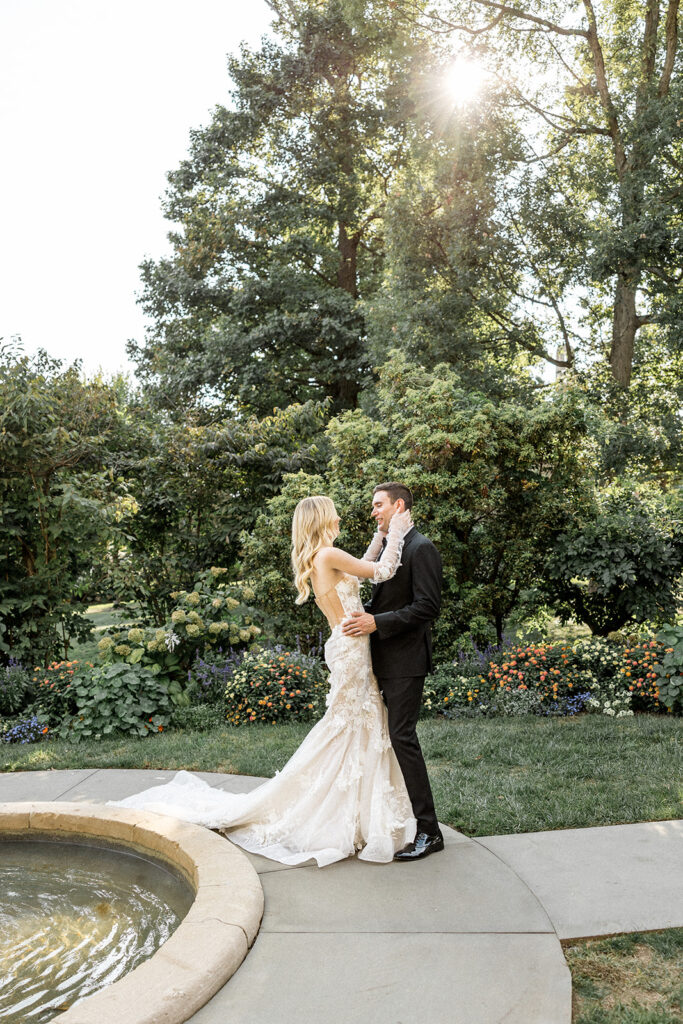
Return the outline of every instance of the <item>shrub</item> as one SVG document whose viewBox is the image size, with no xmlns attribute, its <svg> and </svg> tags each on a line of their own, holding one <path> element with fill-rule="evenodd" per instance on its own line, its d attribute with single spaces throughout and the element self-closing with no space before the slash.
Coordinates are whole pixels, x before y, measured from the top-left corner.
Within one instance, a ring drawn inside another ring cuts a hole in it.
<svg viewBox="0 0 683 1024">
<path fill-rule="evenodd" d="M 327 689 L 327 673 L 322 661 L 301 652 L 284 651 L 280 646 L 245 652 L 239 665 L 233 673 L 225 692 L 227 722 L 234 725 L 257 722 L 306 721 L 317 718 L 324 712 Z"/>
<path fill-rule="evenodd" d="M 544 588 L 564 622 L 571 616 L 588 625 L 595 634 L 604 636 L 630 622 L 652 621 L 662 623 L 675 614 L 680 595 L 680 578 L 683 567 L 683 524 L 680 513 L 657 487 L 623 481 L 612 485 L 572 520 L 570 527 L 558 536 L 544 570 Z"/>
<path fill-rule="evenodd" d="M 241 663 L 243 656 L 242 652 L 229 650 L 225 652 L 221 648 L 196 654 L 192 667 L 188 674 L 189 689 L 187 694 L 192 705 L 224 705 L 226 689 L 236 669 Z"/>
<path fill-rule="evenodd" d="M 262 632 L 253 620 L 256 613 L 247 603 L 255 598 L 249 586 L 219 581 L 228 571 L 220 567 L 212 567 L 201 575 L 191 591 L 177 591 L 171 595 L 177 603 L 167 623 L 160 627 L 148 627 L 136 626 L 108 631 L 98 644 L 101 659 L 105 664 L 121 663 L 145 666 L 153 673 L 176 679 L 184 679 L 197 653 L 217 646 L 235 649 L 244 648 Z"/>
<path fill-rule="evenodd" d="M 172 689 L 181 690 L 178 683 L 170 683 L 144 667 L 120 662 L 95 669 L 90 675 L 76 675 L 70 687 L 70 698 L 74 707 L 73 713 L 65 717 L 58 730 L 60 738 L 78 741 L 84 738 L 99 739 L 103 737 L 121 734 L 143 736 L 162 731 L 168 726 L 174 707 Z"/>
<path fill-rule="evenodd" d="M 658 697 L 671 713 L 675 708 L 680 712 L 683 707 L 683 626 L 667 625 L 657 635 L 657 640 L 660 646 L 658 660 L 653 667 L 658 677 Z"/>
<path fill-rule="evenodd" d="M 621 664 L 619 669 L 620 689 L 629 693 L 631 706 L 634 710 L 651 711 L 664 710 L 659 700 L 660 694 L 656 664 L 663 651 L 663 646 L 653 639 L 647 639 L 637 643 L 633 637 L 630 646 L 626 646 L 622 649 Z"/>
<path fill-rule="evenodd" d="M 46 738 L 49 732 L 49 726 L 39 715 L 33 714 L 26 718 L 0 722 L 0 740 L 9 743 L 31 743 L 38 742 Z"/>
<path fill-rule="evenodd" d="M 439 666 L 426 680 L 423 701 L 423 714 L 442 714 L 450 717 L 503 714 L 573 715 L 583 710 L 618 717 L 630 716 L 636 711 L 664 711 L 666 706 L 662 700 L 662 666 L 658 660 L 675 652 L 656 640 L 616 634 L 610 639 L 582 638 L 571 644 L 519 644 L 495 653 L 481 673 L 475 675 L 476 660 L 464 660 Z"/>
<path fill-rule="evenodd" d="M 12 716 L 28 707 L 35 695 L 35 685 L 33 674 L 14 659 L 10 658 L 9 663 L 5 666 L 0 667 L 0 717 Z"/>
<path fill-rule="evenodd" d="M 434 672 L 425 679 L 421 709 L 421 717 L 427 717 L 436 714 L 443 714 L 450 718 L 454 716 L 453 709 L 457 707 L 463 709 L 477 703 L 482 687 L 479 675 L 466 674 L 459 670 L 459 665 L 452 663 L 447 663 L 437 666 Z"/>
<path fill-rule="evenodd" d="M 92 663 L 79 663 L 75 661 L 52 662 L 46 669 L 35 668 L 33 678 L 35 689 L 35 707 L 47 720 L 51 726 L 58 726 L 66 715 L 73 713 L 76 707 L 73 696 L 74 676 L 79 669 L 85 673 L 93 669 Z"/>
<path fill-rule="evenodd" d="M 578 708 L 579 701 L 566 702 L 584 693 L 586 708 L 591 697 L 598 699 L 597 694 L 613 696 L 613 687 L 623 691 L 623 685 L 617 674 L 621 664 L 621 645 L 593 638 L 569 644 L 535 644 L 514 646 L 507 656 L 500 656 L 492 660 L 485 677 L 488 703 L 500 701 L 499 692 L 534 691 L 546 709 L 555 705 L 560 708 Z"/>
<path fill-rule="evenodd" d="M 488 676 L 509 662 L 504 662 L 499 666 L 493 661 L 492 667 L 484 666 L 487 671 L 476 676 L 466 675 L 459 671 L 457 663 L 438 666 L 434 674 L 427 678 L 423 698 L 423 708 L 427 714 L 440 714 L 452 718 L 478 716 L 537 714 L 542 715 L 572 715 L 584 709 L 590 691 L 577 689 L 573 694 L 569 685 L 565 694 L 559 694 L 550 686 L 550 700 L 546 700 L 548 693 L 546 686 L 535 686 L 521 680 L 510 677 L 492 686 Z M 511 660 L 517 660 L 518 650 L 513 648 L 509 656 Z"/>
</svg>

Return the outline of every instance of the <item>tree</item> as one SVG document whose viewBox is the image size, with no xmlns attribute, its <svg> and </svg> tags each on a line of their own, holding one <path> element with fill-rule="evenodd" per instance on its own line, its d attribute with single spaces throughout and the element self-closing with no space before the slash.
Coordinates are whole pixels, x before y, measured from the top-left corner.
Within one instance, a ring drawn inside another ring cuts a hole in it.
<svg viewBox="0 0 683 1024">
<path fill-rule="evenodd" d="M 547 562 L 543 587 L 560 612 L 563 622 L 571 616 L 588 625 L 595 634 L 603 636 L 633 622 L 649 621 L 659 625 L 674 621 L 682 595 L 681 576 L 683 569 L 683 527 L 680 504 L 663 497 L 658 489 L 621 479 L 597 495 L 558 538 Z"/>
<path fill-rule="evenodd" d="M 208 127 L 193 132 L 190 155 L 170 177 L 164 214 L 180 228 L 171 235 L 172 256 L 143 264 L 143 305 L 153 324 L 144 346 L 130 347 L 147 381 L 158 384 L 157 399 L 172 410 L 203 401 L 263 415 L 294 402 L 332 398 L 333 411 L 355 407 L 361 387 L 371 378 L 362 304 L 376 290 L 383 263 L 382 214 L 393 178 L 406 157 L 409 108 L 404 84 L 418 45 L 377 15 L 376 4 L 351 0 L 326 0 L 314 3 L 272 0 L 277 38 L 266 40 L 260 49 L 228 60 L 233 83 L 232 106 L 218 106 Z"/>
<path fill-rule="evenodd" d="M 591 0 L 579 3 L 504 4 L 493 0 L 451 0 L 427 6 L 419 0 L 397 0 L 389 5 L 400 19 L 423 30 L 428 24 L 449 41 L 469 39 L 471 52 L 480 55 L 507 88 L 511 102 L 526 116 L 524 151 L 510 185 L 506 208 L 510 227 L 518 236 L 518 250 L 528 278 L 537 282 L 536 295 L 556 310 L 563 338 L 565 366 L 575 361 L 567 311 L 583 295 L 586 325 L 600 354 L 607 357 L 613 376 L 622 387 L 629 387 L 637 341 L 646 324 L 657 324 L 674 350 L 681 344 L 681 272 L 683 195 L 682 93 L 678 36 L 678 0 L 626 5 L 606 0 L 597 9 Z M 603 325 L 608 326 L 608 338 L 599 336 Z"/>
<path fill-rule="evenodd" d="M 91 584 L 91 568 L 102 556 L 106 539 L 105 509 L 112 488 L 103 468 L 108 439 L 117 422 L 113 391 L 100 381 L 83 383 L 76 364 L 65 369 L 43 351 L 31 359 L 6 346 L 0 350 L 0 661 L 9 657 L 46 663 L 59 653 L 67 658 L 70 637 L 88 635 L 92 626 L 82 615 L 87 603 L 83 599 Z"/>
<path fill-rule="evenodd" d="M 192 411 L 174 421 L 135 395 L 124 396 L 119 410 L 122 428 L 107 454 L 107 463 L 115 479 L 118 495 L 108 511 L 110 541 L 106 557 L 100 561 L 98 580 L 102 592 L 123 602 L 135 602 L 134 612 L 153 625 L 165 621 L 174 605 L 173 591 L 191 588 L 196 578 L 211 565 L 220 565 L 233 573 L 237 570 L 240 533 L 251 528 L 267 501 L 278 492 L 284 475 L 305 468 L 311 472 L 325 461 L 325 443 L 322 434 L 326 417 L 326 405 L 309 402 L 301 406 L 294 405 L 261 419 L 252 416 L 201 423 L 201 417 Z"/>
<path fill-rule="evenodd" d="M 326 469 L 315 476 L 300 473 L 286 478 L 281 493 L 271 501 L 245 541 L 244 573 L 257 592 L 257 602 L 279 616 L 274 623 L 284 642 L 293 642 L 297 633 L 317 633 L 321 620 L 310 604 L 296 609 L 289 560 L 289 536 L 294 505 L 303 495 L 328 493 L 336 503 L 342 519 L 339 545 L 359 555 L 364 551 L 372 531 L 369 515 L 373 485 L 386 478 L 403 480 L 414 490 L 416 523 L 438 546 L 444 563 L 444 601 L 436 632 L 438 654 L 446 655 L 467 632 L 481 640 L 501 636 L 505 621 L 529 590 L 539 584 L 553 539 L 562 531 L 591 492 L 591 444 L 582 397 L 569 387 L 527 409 L 513 401 L 492 402 L 487 396 L 464 389 L 454 371 L 444 363 L 429 372 L 395 355 L 381 370 L 377 414 L 373 419 L 360 410 L 348 411 L 333 419 L 326 429 L 331 450 Z"/>
</svg>

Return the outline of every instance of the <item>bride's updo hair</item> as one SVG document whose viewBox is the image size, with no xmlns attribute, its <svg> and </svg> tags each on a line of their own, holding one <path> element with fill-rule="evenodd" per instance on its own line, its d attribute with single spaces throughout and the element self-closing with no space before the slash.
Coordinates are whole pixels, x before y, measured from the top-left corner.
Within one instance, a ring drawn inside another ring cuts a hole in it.
<svg viewBox="0 0 683 1024">
<path fill-rule="evenodd" d="M 309 583 L 315 555 L 324 546 L 330 545 L 334 541 L 337 512 L 333 501 L 327 496 L 317 495 L 302 499 L 295 508 L 292 523 L 292 539 L 291 560 L 298 594 L 295 603 L 302 604 L 309 598 L 311 588 Z"/>
</svg>

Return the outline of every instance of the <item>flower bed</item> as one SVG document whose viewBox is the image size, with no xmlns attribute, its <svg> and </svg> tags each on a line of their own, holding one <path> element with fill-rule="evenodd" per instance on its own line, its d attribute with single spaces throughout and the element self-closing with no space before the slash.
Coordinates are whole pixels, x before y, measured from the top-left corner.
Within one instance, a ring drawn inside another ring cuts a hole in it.
<svg viewBox="0 0 683 1024">
<path fill-rule="evenodd" d="M 441 666 L 425 682 L 424 711 L 455 717 L 470 714 L 537 714 L 570 715 L 585 711 L 620 717 L 631 715 L 636 711 L 669 712 L 673 711 L 660 698 L 661 662 L 667 649 L 658 639 L 643 640 L 625 647 L 623 639 L 606 639 L 594 637 L 579 640 L 572 644 L 518 644 L 492 656 L 482 672 L 463 671 L 460 663 Z"/>
</svg>

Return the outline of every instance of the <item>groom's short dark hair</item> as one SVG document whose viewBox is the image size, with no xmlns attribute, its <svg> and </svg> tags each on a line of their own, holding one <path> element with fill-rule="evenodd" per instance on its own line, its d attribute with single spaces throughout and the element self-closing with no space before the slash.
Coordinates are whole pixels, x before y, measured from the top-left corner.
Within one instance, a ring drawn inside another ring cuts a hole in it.
<svg viewBox="0 0 683 1024">
<path fill-rule="evenodd" d="M 373 491 L 373 495 L 380 491 L 387 493 L 393 505 L 399 499 L 403 499 L 406 510 L 413 508 L 413 496 L 409 487 L 399 482 L 388 482 L 376 485 Z"/>
</svg>

